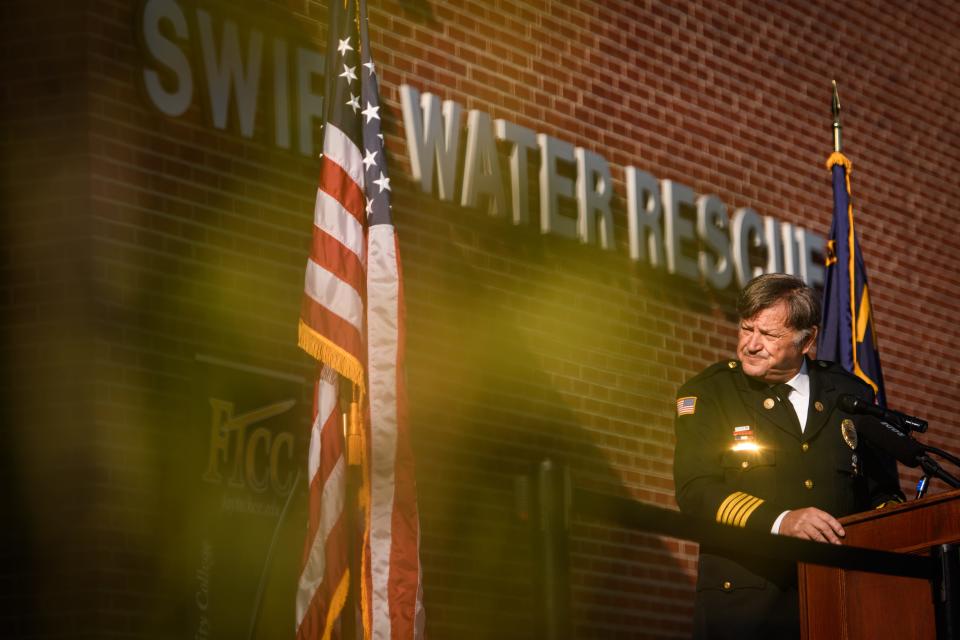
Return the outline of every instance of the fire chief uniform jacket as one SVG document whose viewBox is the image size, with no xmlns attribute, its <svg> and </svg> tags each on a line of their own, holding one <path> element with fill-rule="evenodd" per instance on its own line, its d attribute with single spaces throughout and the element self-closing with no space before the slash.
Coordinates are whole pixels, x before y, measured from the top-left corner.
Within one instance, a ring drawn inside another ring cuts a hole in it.
<svg viewBox="0 0 960 640">
<path fill-rule="evenodd" d="M 686 383 L 678 390 L 674 471 L 677 501 L 682 512 L 730 525 L 770 532 L 774 522 L 783 511 L 813 506 L 839 517 L 875 507 L 892 500 L 902 501 L 895 460 L 875 450 L 856 435 L 853 417 L 838 407 L 839 396 L 849 393 L 873 402 L 873 389 L 832 362 L 807 360 L 810 383 L 810 403 L 805 430 L 801 433 L 795 414 L 766 383 L 744 375 L 738 360 L 716 363 Z M 704 544 L 700 554 L 695 613 L 695 638 L 794 638 L 800 636 L 795 562 L 719 554 Z"/>
</svg>

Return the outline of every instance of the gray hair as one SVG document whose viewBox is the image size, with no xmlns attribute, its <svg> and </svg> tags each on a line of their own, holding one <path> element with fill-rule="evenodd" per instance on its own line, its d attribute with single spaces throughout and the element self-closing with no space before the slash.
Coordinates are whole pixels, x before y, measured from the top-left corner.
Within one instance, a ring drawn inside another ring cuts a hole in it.
<svg viewBox="0 0 960 640">
<path fill-rule="evenodd" d="M 737 312 L 741 320 L 752 318 L 762 311 L 782 301 L 787 304 L 787 326 L 799 332 L 798 345 L 806 341 L 820 324 L 821 316 L 821 298 L 818 292 L 804 283 L 800 278 L 782 273 L 772 273 L 758 276 L 751 280 L 740 293 L 737 300 Z"/>
</svg>

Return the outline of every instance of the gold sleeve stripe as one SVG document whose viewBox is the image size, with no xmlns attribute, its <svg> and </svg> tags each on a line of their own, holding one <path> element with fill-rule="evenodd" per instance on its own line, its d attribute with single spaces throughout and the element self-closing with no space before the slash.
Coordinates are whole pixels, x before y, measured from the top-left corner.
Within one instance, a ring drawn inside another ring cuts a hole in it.
<svg viewBox="0 0 960 640">
<path fill-rule="evenodd" d="M 752 497 L 750 502 L 745 505 L 738 515 L 736 515 L 733 522 L 734 525 L 740 527 L 745 527 L 748 519 L 753 512 L 763 503 L 762 499 L 756 497 Z"/>
<path fill-rule="evenodd" d="M 716 521 L 719 523 L 723 523 L 724 519 L 724 512 L 728 507 L 731 503 L 739 498 L 743 495 L 741 492 L 736 492 L 726 497 L 720 505 L 717 511 L 716 516 Z"/>
<path fill-rule="evenodd" d="M 746 498 L 738 502 L 736 507 L 731 509 L 724 519 L 723 523 L 732 525 L 736 527 L 740 527 L 740 517 L 753 503 L 753 502 L 759 498 L 755 498 L 749 494 L 746 494 Z"/>
<path fill-rule="evenodd" d="M 742 492 L 734 492 L 724 499 L 717 511 L 716 520 L 719 523 L 725 523 L 729 515 L 731 509 L 736 508 L 744 499 L 749 497 L 749 495 Z"/>
<path fill-rule="evenodd" d="M 743 526 L 745 527 L 748 519 L 756 509 L 764 503 L 764 499 L 759 499 L 756 505 L 752 508 L 744 516 L 743 522 Z"/>
<path fill-rule="evenodd" d="M 718 509 L 716 519 L 718 523 L 741 527 L 745 527 L 747 521 L 750 516 L 764 501 L 764 500 L 743 492 L 734 492 L 725 498 Z"/>
<path fill-rule="evenodd" d="M 741 526 L 740 521 L 743 513 L 753 505 L 757 498 L 747 495 L 746 499 L 739 502 L 736 508 L 729 513 L 726 519 L 725 524 L 736 526 Z"/>
</svg>

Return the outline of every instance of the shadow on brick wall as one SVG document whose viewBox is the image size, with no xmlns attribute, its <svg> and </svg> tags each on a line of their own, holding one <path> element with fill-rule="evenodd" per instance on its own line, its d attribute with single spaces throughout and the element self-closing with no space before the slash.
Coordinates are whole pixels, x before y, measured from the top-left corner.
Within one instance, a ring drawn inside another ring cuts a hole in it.
<svg viewBox="0 0 960 640">
<path fill-rule="evenodd" d="M 542 267 L 549 259 L 511 261 L 514 247 L 488 247 L 468 226 L 457 226 L 438 242 L 422 236 L 409 239 L 405 250 L 408 303 L 408 370 L 422 527 L 422 548 L 428 629 L 435 637 L 482 638 L 540 638 L 535 582 L 537 552 L 515 491 L 516 478 L 531 474 L 541 460 L 548 458 L 571 469 L 574 482 L 624 496 L 631 495 L 614 460 L 625 439 L 611 438 L 610 414 L 597 416 L 590 402 L 593 393 L 603 393 L 596 381 L 597 331 L 603 310 L 576 305 L 575 296 Z M 572 637 L 677 637 L 685 633 L 691 612 L 677 601 L 692 600 L 690 581 L 665 540 L 582 521 L 575 516 L 570 537 Z"/>
</svg>

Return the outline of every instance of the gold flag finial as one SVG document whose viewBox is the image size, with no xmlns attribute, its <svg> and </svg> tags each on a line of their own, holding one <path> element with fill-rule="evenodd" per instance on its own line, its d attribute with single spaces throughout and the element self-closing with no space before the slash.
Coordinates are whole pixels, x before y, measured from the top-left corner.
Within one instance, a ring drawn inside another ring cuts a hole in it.
<svg viewBox="0 0 960 640">
<path fill-rule="evenodd" d="M 841 110 L 837 84 L 836 80 L 832 80 L 833 91 L 832 102 L 833 128 L 834 152 L 842 152 L 842 147 L 840 111 Z"/>
</svg>

